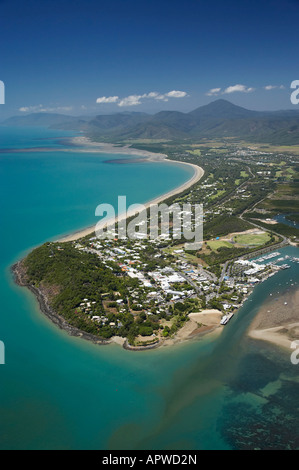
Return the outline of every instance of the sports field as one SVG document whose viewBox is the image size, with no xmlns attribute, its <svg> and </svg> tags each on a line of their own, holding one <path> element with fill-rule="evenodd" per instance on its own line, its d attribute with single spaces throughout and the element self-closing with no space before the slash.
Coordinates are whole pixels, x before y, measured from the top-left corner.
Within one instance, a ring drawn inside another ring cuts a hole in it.
<svg viewBox="0 0 299 470">
<path fill-rule="evenodd" d="M 251 246 L 257 246 L 262 245 L 268 242 L 271 238 L 269 234 L 265 232 L 260 232 L 262 233 L 258 233 L 248 234 L 238 235 L 234 237 L 234 240 L 237 244 Z"/>
</svg>

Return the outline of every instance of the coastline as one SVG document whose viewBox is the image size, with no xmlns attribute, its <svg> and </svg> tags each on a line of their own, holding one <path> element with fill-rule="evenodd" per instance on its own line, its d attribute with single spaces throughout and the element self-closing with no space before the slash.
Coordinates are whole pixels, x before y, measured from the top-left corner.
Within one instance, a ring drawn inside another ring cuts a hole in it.
<svg viewBox="0 0 299 470">
<path fill-rule="evenodd" d="M 220 310 L 212 309 L 205 309 L 201 311 L 196 313 L 191 313 L 188 315 L 189 321 L 175 334 L 173 338 L 166 339 L 163 346 L 170 346 L 174 345 L 204 336 L 211 333 L 215 333 L 219 334 L 224 330 L 224 326 L 220 325 L 220 321 L 222 317 L 222 313 Z"/>
<path fill-rule="evenodd" d="M 62 317 L 55 312 L 50 306 L 47 298 L 45 294 L 42 289 L 33 286 L 26 281 L 26 275 L 25 270 L 22 264 L 24 260 L 21 260 L 14 264 L 11 268 L 14 278 L 16 284 L 21 287 L 25 287 L 29 289 L 35 296 L 38 302 L 41 312 L 57 326 L 61 329 L 65 331 L 71 336 L 79 337 L 93 342 L 95 344 L 107 345 L 111 343 L 96 336 L 82 331 L 77 328 L 72 326 Z"/>
<path fill-rule="evenodd" d="M 11 269 L 14 276 L 15 282 L 18 286 L 28 288 L 34 295 L 38 302 L 40 311 L 56 326 L 67 333 L 70 336 L 81 338 L 91 342 L 97 345 L 107 345 L 116 344 L 130 351 L 143 351 L 150 350 L 162 347 L 166 347 L 180 344 L 184 342 L 204 336 L 211 333 L 215 333 L 220 334 L 224 327 L 220 325 L 220 321 L 222 314 L 220 310 L 206 309 L 197 313 L 193 313 L 189 314 L 189 320 L 173 337 L 161 339 L 157 337 L 157 340 L 149 344 L 134 346 L 129 345 L 127 338 L 118 336 L 114 336 L 110 339 L 106 340 L 94 335 L 85 332 L 71 325 L 62 317 L 53 310 L 50 305 L 46 293 L 42 288 L 38 288 L 28 283 L 26 277 L 26 271 L 23 265 L 23 259 L 14 264 Z"/>
<path fill-rule="evenodd" d="M 129 345 L 126 338 L 115 336 L 106 340 L 94 335 L 87 333 L 72 326 L 63 318 L 54 311 L 49 304 L 46 289 L 38 288 L 29 284 L 26 280 L 26 273 L 22 266 L 22 259 L 12 267 L 15 281 L 19 286 L 26 287 L 35 295 L 38 301 L 41 312 L 60 328 L 66 331 L 69 335 L 82 338 L 90 341 L 96 344 L 106 345 L 115 343 L 129 350 L 145 350 L 157 348 L 163 346 L 168 346 L 184 342 L 213 332 L 217 334 L 221 332 L 223 328 L 220 324 L 222 314 L 218 311 L 213 311 L 207 310 L 189 315 L 189 320 L 174 336 L 167 338 L 154 338 L 150 344 L 139 345 L 134 347 Z M 257 320 L 262 317 L 258 316 L 256 320 L 252 324 L 247 335 L 253 338 L 268 341 L 281 346 L 290 348 L 290 340 L 286 335 L 286 327 L 298 329 L 291 332 L 298 331 L 299 335 L 299 324 L 295 323 L 298 317 L 289 318 L 288 325 L 286 320 L 281 324 L 258 325 Z M 183 162 L 179 162 L 171 160 L 166 160 L 167 156 L 162 154 L 151 154 L 151 152 L 144 152 L 129 148 L 125 148 L 128 154 L 137 154 L 149 159 L 153 158 L 153 161 L 165 161 L 192 166 L 194 173 L 188 181 L 176 188 L 164 194 L 153 199 L 145 204 L 145 208 L 149 208 L 151 204 L 158 204 L 174 195 L 179 194 L 189 188 L 201 179 L 204 174 L 204 170 L 199 166 Z M 60 238 L 57 242 L 67 242 L 74 241 L 91 234 L 95 232 L 95 226 L 91 226 Z M 122 153 L 123 148 L 116 147 L 112 144 L 99 144 L 90 142 L 89 145 L 95 148 L 95 152 L 111 153 L 111 148 L 114 148 L 114 153 Z M 136 214 L 129 211 L 117 217 L 116 220 L 119 221 Z M 81 145 L 86 144 L 88 139 L 81 137 Z M 109 226 L 109 221 L 104 224 Z M 82 148 L 82 152 L 87 151 Z"/>
<path fill-rule="evenodd" d="M 130 351 L 142 351 L 180 343 L 186 341 L 191 338 L 209 333 L 215 330 L 220 325 L 213 322 L 215 319 L 208 319 L 210 312 L 215 318 L 215 311 L 205 311 L 194 315 L 205 315 L 208 325 L 201 324 L 189 315 L 189 320 L 185 326 L 179 330 L 173 338 L 166 338 L 147 345 L 135 347 L 129 345 L 126 338 L 115 336 L 108 340 L 102 339 L 96 336 L 82 331 L 77 328 L 72 326 L 62 317 L 53 310 L 49 304 L 47 296 L 43 289 L 33 286 L 27 282 L 25 269 L 23 265 L 23 260 L 20 260 L 11 267 L 15 282 L 18 286 L 28 288 L 35 296 L 39 305 L 40 311 L 57 326 L 72 336 L 88 340 L 95 344 L 102 345 L 117 344 Z M 173 196 L 181 193 L 195 184 L 203 177 L 204 171 L 201 167 L 189 163 L 176 161 L 167 159 L 167 155 L 154 153 L 130 148 L 131 147 L 117 147 L 112 144 L 100 144 L 91 142 L 84 136 L 72 139 L 76 145 L 88 145 L 90 152 L 90 147 L 94 147 L 93 153 L 109 153 L 134 155 L 146 158 L 147 161 L 163 161 L 183 165 L 187 165 L 193 168 L 194 172 L 192 176 L 189 180 L 178 187 L 151 200 L 144 204 L 145 208 L 149 208 L 151 204 L 158 204 Z M 91 226 L 60 238 L 56 241 L 63 242 L 74 241 L 85 236 L 92 234 L 95 230 L 95 226 Z M 116 222 L 131 217 L 135 212 L 129 212 L 116 216 Z M 76 150 L 80 152 L 86 152 L 86 148 Z"/>
<path fill-rule="evenodd" d="M 269 342 L 277 346 L 290 350 L 292 341 L 294 341 L 298 338 L 299 330 L 299 318 L 298 314 L 299 294 L 299 289 L 286 294 L 283 297 L 269 301 L 265 305 L 261 307 L 255 318 L 249 328 L 247 333 L 250 338 Z"/>
<path fill-rule="evenodd" d="M 151 200 L 143 204 L 147 210 L 152 204 L 159 204 L 171 197 L 181 193 L 195 184 L 204 176 L 204 170 L 200 167 L 194 164 L 167 159 L 167 155 L 161 154 L 153 154 L 155 153 L 135 149 L 128 147 L 117 147 L 112 144 L 100 144 L 91 142 L 87 137 L 77 137 L 72 139 L 72 141 L 77 143 L 77 145 L 87 145 L 91 147 L 95 147 L 94 152 L 101 153 L 126 153 L 129 155 L 138 155 L 144 157 L 146 157 L 147 161 L 164 162 L 175 163 L 181 165 L 187 165 L 193 168 L 194 173 L 189 180 L 178 187 Z M 94 225 L 77 231 L 67 235 L 63 236 L 56 241 L 60 242 L 66 242 L 75 241 L 86 236 L 93 234 L 96 226 Z M 118 222 L 135 215 L 135 211 L 130 211 L 126 213 L 117 215 L 114 221 Z M 107 222 L 103 222 L 103 226 L 107 224 Z"/>
<path fill-rule="evenodd" d="M 75 146 L 70 150 L 74 152 L 74 147 L 76 152 L 86 152 L 86 147 L 88 148 L 88 152 L 95 153 L 100 153 L 117 154 L 133 156 L 144 157 L 149 161 L 162 161 L 167 158 L 166 154 L 155 153 L 150 151 L 134 149 L 128 145 L 122 146 L 118 146 L 114 144 L 110 143 L 104 143 L 94 142 L 87 137 L 83 136 L 78 136 L 70 139 L 72 145 Z"/>
</svg>

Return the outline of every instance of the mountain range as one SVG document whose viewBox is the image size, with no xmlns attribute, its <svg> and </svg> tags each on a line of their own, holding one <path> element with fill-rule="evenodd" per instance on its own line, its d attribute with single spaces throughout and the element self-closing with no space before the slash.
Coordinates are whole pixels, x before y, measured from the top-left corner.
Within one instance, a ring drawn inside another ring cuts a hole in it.
<svg viewBox="0 0 299 470">
<path fill-rule="evenodd" d="M 220 99 L 198 108 L 188 113 L 173 111 L 163 111 L 153 115 L 135 112 L 130 112 L 93 116 L 81 116 L 77 117 L 58 114 L 44 113 L 36 113 L 9 118 L 0 125 L 9 126 L 44 126 L 59 129 L 82 131 L 92 139 L 111 142 L 138 139 L 188 140 L 193 141 L 203 138 L 215 139 L 222 138 L 233 138 L 259 142 L 265 142 L 274 144 L 289 145 L 299 144 L 299 111 L 295 110 L 277 111 L 253 111 L 233 104 L 226 100 Z"/>
</svg>

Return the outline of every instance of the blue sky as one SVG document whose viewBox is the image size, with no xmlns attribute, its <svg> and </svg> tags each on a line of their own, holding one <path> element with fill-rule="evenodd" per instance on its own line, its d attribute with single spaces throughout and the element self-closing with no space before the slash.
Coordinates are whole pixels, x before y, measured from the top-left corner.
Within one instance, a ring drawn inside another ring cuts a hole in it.
<svg viewBox="0 0 299 470">
<path fill-rule="evenodd" d="M 0 78 L 6 86 L 6 104 L 0 106 L 0 117 L 41 110 L 71 114 L 98 114 L 127 111 L 157 112 L 161 110 L 178 110 L 186 112 L 218 98 L 225 98 L 236 104 L 253 109 L 294 109 L 290 101 L 290 83 L 299 78 L 298 61 L 298 22 L 299 0 L 244 0 L 240 1 L 164 0 L 39 0 L 0 0 Z"/>
</svg>

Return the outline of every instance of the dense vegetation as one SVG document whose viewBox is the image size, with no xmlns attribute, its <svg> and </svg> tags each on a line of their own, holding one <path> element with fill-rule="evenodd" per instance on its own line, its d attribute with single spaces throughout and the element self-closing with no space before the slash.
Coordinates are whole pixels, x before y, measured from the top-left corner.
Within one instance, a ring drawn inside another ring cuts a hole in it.
<svg viewBox="0 0 299 470">
<path fill-rule="evenodd" d="M 262 146 L 252 148 L 248 145 L 229 139 L 218 141 L 199 140 L 195 145 L 193 138 L 181 139 L 179 132 L 174 140 L 167 140 L 167 133 L 160 139 L 139 139 L 136 133 L 134 141 L 126 141 L 135 147 L 169 155 L 169 159 L 196 164 L 205 170 L 203 178 L 191 188 L 165 201 L 169 206 L 174 203 L 204 204 L 204 243 L 202 249 L 192 252 L 185 251 L 182 258 L 193 266 L 203 265 L 205 269 L 219 277 L 229 268 L 235 258 L 252 253 L 259 248 L 277 244 L 286 237 L 298 242 L 299 230 L 281 223 L 273 225 L 265 222 L 280 213 L 291 214 L 294 221 L 299 214 L 298 193 L 299 167 L 295 156 L 264 151 Z M 177 302 L 171 302 L 171 293 L 159 300 L 150 299 L 155 289 L 154 282 L 148 287 L 140 286 L 138 279 L 127 276 L 116 262 L 106 261 L 102 262 L 96 254 L 90 252 L 91 242 L 87 236 L 82 242 L 82 249 L 76 249 L 72 243 L 62 244 L 48 243 L 33 251 L 25 260 L 29 282 L 45 289 L 54 310 L 64 317 L 70 324 L 102 338 L 109 338 L 116 335 L 128 338 L 130 344 L 138 343 L 138 336 L 148 338 L 149 344 L 158 332 L 164 337 L 174 334 L 185 322 L 189 313 L 203 307 L 221 308 L 221 302 L 226 294 L 210 296 L 208 301 L 200 291 Z M 182 235 L 179 239 L 162 240 L 154 247 L 148 243 L 138 255 L 139 267 L 135 265 L 138 273 L 142 272 L 146 280 L 150 280 L 150 272 L 161 269 L 177 262 L 174 252 L 186 241 Z M 139 129 L 142 135 L 142 126 L 147 123 L 148 115 L 122 115 L 109 116 L 109 125 L 120 130 L 129 120 L 132 126 L 139 122 Z M 231 112 L 242 121 L 242 108 L 232 107 L 222 103 L 218 109 L 222 118 L 226 121 L 225 114 Z M 173 126 L 178 124 L 181 114 L 160 113 L 159 119 L 162 135 L 165 121 L 171 118 Z M 208 121 L 215 110 L 213 106 L 189 114 L 195 120 L 202 114 Z M 267 234 L 262 242 L 252 243 L 252 233 Z M 182 283 L 172 286 L 173 291 L 188 290 L 191 284 Z M 246 238 L 236 238 L 232 234 L 249 230 Z M 97 127 L 105 126 L 105 115 L 97 118 Z M 132 243 L 128 240 L 125 249 L 136 250 Z M 90 309 L 81 306 L 85 298 L 91 305 Z M 247 119 L 254 117 L 247 112 Z M 115 249 L 120 241 L 115 240 Z"/>
<path fill-rule="evenodd" d="M 52 307 L 72 325 L 90 333 L 106 337 L 112 336 L 113 332 L 108 326 L 101 328 L 95 323 L 91 321 L 91 317 L 80 311 L 80 304 L 86 297 L 90 302 L 97 302 L 93 308 L 93 315 L 100 315 L 105 313 L 102 294 L 108 293 L 111 300 L 117 298 L 114 293 L 118 292 L 122 298 L 126 299 L 128 286 L 134 286 L 137 282 L 129 278 L 123 278 L 117 265 L 111 263 L 110 269 L 103 265 L 95 255 L 77 250 L 69 243 L 63 244 L 63 249 L 53 243 L 48 243 L 32 251 L 25 260 L 25 264 L 29 282 L 38 287 L 48 288 L 50 292 L 50 299 Z M 133 322 L 133 316 L 124 312 L 121 318 L 123 325 L 122 334 L 128 334 Z M 113 321 L 114 316 L 110 314 L 109 322 Z"/>
<path fill-rule="evenodd" d="M 198 299 L 189 299 L 170 306 L 167 321 L 171 320 L 171 326 L 163 327 L 159 321 L 167 316 L 163 314 L 159 314 L 153 307 L 151 316 L 147 316 L 144 312 L 140 312 L 132 297 L 132 292 L 139 284 L 137 280 L 124 275 L 116 263 L 110 262 L 108 266 L 104 265 L 95 254 L 76 249 L 72 243 L 65 243 L 61 246 L 57 243 L 47 243 L 32 251 L 24 261 L 28 280 L 30 284 L 45 291 L 52 307 L 57 313 L 67 320 L 69 324 L 84 331 L 106 339 L 116 335 L 128 338 L 130 344 L 134 344 L 134 340 L 138 335 L 145 336 L 151 336 L 155 331 L 162 329 L 165 337 L 176 332 L 187 319 L 187 314 L 198 309 L 199 303 Z M 92 311 L 87 311 L 81 308 L 82 302 L 87 299 L 91 305 Z M 100 325 L 91 319 L 95 316 L 101 316 L 105 319 Z M 122 303 L 121 309 L 116 311 L 117 302 L 121 299 Z M 174 285 L 174 289 L 179 287 Z"/>
<path fill-rule="evenodd" d="M 117 113 L 113 115 L 101 115 L 87 118 L 67 116 L 34 114 L 24 117 L 17 117 L 9 119 L 5 124 L 10 125 L 48 125 L 57 128 L 82 130 L 95 140 L 112 142 L 122 142 L 136 139 L 175 140 L 179 139 L 192 141 L 204 138 L 226 138 L 230 137 L 259 142 L 269 142 L 275 144 L 298 144 L 299 134 L 299 113 L 295 111 L 267 112 L 251 111 L 220 99 L 187 113 L 172 111 L 166 111 L 151 115 L 143 113 Z"/>
<path fill-rule="evenodd" d="M 205 239 L 208 239 L 226 235 L 230 233 L 237 232 L 241 232 L 248 229 L 253 228 L 251 224 L 235 216 L 220 215 L 215 217 L 204 225 L 204 235 Z"/>
</svg>

